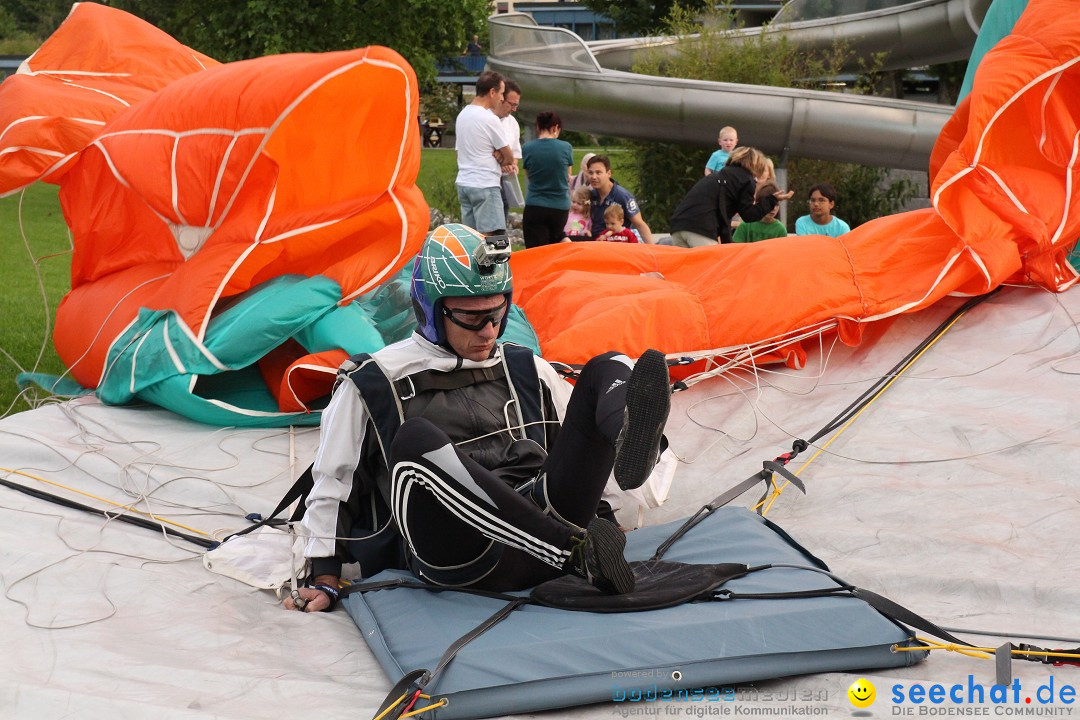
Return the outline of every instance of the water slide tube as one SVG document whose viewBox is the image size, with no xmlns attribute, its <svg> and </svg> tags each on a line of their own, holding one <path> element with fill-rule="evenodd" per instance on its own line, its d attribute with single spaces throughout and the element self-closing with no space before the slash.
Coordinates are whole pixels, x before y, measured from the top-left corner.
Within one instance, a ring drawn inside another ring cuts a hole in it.
<svg viewBox="0 0 1080 720">
<path fill-rule="evenodd" d="M 528 14 L 512 13 L 490 17 L 491 45 L 488 66 L 515 79 L 525 88 L 521 109 L 526 116 L 548 109 L 558 111 L 568 129 L 640 139 L 711 144 L 720 126 L 737 126 L 741 144 L 754 146 L 767 152 L 893 168 L 925 170 L 934 142 L 953 108 L 930 103 L 817 91 L 649 76 L 627 72 L 635 55 L 649 48 L 674 47 L 675 39 L 648 38 L 587 43 L 569 30 L 538 26 Z M 820 47 L 842 38 L 862 56 L 888 49 L 892 60 L 886 65 L 900 67 L 966 58 L 991 0 L 919 0 L 902 6 L 825 19 L 776 24 L 798 42 Z M 742 30 L 739 38 L 761 29 Z"/>
</svg>

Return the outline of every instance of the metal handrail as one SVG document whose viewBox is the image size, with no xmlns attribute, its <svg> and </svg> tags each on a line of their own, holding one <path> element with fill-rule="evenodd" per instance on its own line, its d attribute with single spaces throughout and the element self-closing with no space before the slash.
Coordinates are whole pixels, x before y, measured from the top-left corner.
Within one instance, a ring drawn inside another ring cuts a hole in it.
<svg viewBox="0 0 1080 720">
<path fill-rule="evenodd" d="M 491 51 L 488 57 L 499 58 L 509 62 L 533 64 L 554 67 L 561 67 L 600 73 L 603 69 L 585 42 L 576 34 L 564 28 L 539 26 L 531 16 L 525 13 L 506 13 L 489 17 Z"/>
</svg>

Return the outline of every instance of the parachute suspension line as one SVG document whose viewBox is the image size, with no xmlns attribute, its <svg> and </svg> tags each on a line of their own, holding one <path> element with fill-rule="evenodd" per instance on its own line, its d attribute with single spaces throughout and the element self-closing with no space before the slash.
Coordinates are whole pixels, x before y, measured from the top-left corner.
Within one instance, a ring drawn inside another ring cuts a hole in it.
<svg viewBox="0 0 1080 720">
<path fill-rule="evenodd" d="M 957 322 L 970 310 L 999 292 L 1001 288 L 996 288 L 988 293 L 971 298 L 955 311 L 892 368 L 807 441 L 796 439 L 791 452 L 779 456 L 775 462 L 785 465 L 826 435 L 834 435 L 793 473 L 796 477 L 829 447 L 868 408 Z M 765 516 L 791 479 L 778 486 L 770 474 L 766 479 L 772 488 L 768 498 L 764 497 L 752 508 Z"/>
<path fill-rule="evenodd" d="M 410 703 L 404 708 L 399 709 L 399 707 L 406 699 L 407 693 L 402 695 L 392 704 L 373 718 L 373 720 L 387 720 L 390 718 L 406 718 L 418 716 L 426 712 L 431 711 L 449 704 L 446 698 L 442 698 L 436 703 L 432 703 L 416 709 L 411 709 L 415 704 L 418 699 L 430 700 L 432 696 L 417 691 L 411 694 Z M 399 714 L 391 714 L 394 710 L 398 710 Z"/>
<path fill-rule="evenodd" d="M 210 548 L 213 544 L 207 533 L 180 523 L 138 509 L 129 504 L 120 504 L 90 493 L 15 469 L 0 467 L 0 471 L 10 474 L 19 475 L 87 497 L 109 505 L 112 509 L 103 510 L 1 478 L 0 484 L 25 494 L 52 502 L 65 507 L 82 510 L 96 515 L 103 514 L 110 520 L 114 519 L 157 531 L 183 539 L 205 548 Z M 192 535 L 172 528 L 177 528 L 196 534 Z M 145 517 L 136 517 L 125 513 L 134 513 Z"/>
<path fill-rule="evenodd" d="M 763 387 L 777 387 L 763 376 L 772 375 L 786 378 L 813 379 L 813 384 L 809 389 L 799 390 L 781 389 L 781 391 L 790 394 L 805 395 L 813 391 L 818 385 L 831 361 L 831 357 L 840 339 L 834 335 L 830 344 L 826 347 L 823 333 L 817 333 L 819 363 L 816 372 L 812 375 L 790 372 L 754 365 L 746 371 L 754 380 L 749 388 L 743 388 L 738 383 L 739 376 L 732 377 L 733 373 L 725 373 L 718 376 L 730 384 L 736 393 L 742 394 L 751 410 L 756 407 L 755 402 L 748 394 L 752 388 L 759 398 Z M 680 463 L 692 464 L 702 457 L 726 436 L 736 442 L 747 442 L 758 434 L 758 426 L 757 413 L 754 413 L 754 429 L 751 435 L 744 440 L 721 428 L 713 426 L 697 419 L 693 415 L 694 409 L 703 404 L 719 399 L 734 396 L 723 392 L 698 400 L 686 409 L 687 419 L 701 429 L 714 431 L 720 435 L 705 447 L 700 449 L 694 457 L 683 457 L 672 446 L 671 450 Z M 780 426 L 773 423 L 779 430 L 784 431 Z M 745 382 L 751 383 L 748 377 Z"/>
<path fill-rule="evenodd" d="M 765 339 L 753 344 L 749 344 L 732 347 L 715 349 L 703 354 L 696 353 L 686 356 L 690 362 L 703 359 L 707 361 L 707 370 L 694 374 L 675 384 L 675 390 L 684 390 L 701 381 L 740 367 L 756 366 L 756 357 L 770 353 L 797 342 L 815 337 L 835 328 L 836 322 L 830 321 L 803 329 Z M 723 363 L 718 362 L 717 358 L 724 359 Z M 730 357 L 724 353 L 733 353 Z"/>
<path fill-rule="evenodd" d="M 540 420 L 519 424 L 515 424 L 514 428 L 505 428 L 497 430 L 478 436 L 459 441 L 455 445 L 462 446 L 490 437 L 510 432 L 514 430 L 524 430 L 525 428 L 540 425 L 559 425 L 559 420 Z"/>
<path fill-rule="evenodd" d="M 41 270 L 41 260 L 57 256 L 64 253 L 57 253 L 39 258 L 35 257 L 27 236 L 23 214 L 23 205 L 27 189 L 23 187 L 20 191 L 17 207 L 17 221 L 21 238 L 25 249 L 32 265 L 41 299 L 45 324 L 39 352 L 29 372 L 36 372 L 40 366 L 49 344 L 52 327 L 52 315 Z M 0 417 L 7 416 L 21 398 L 32 408 L 39 406 L 42 403 L 33 401 L 28 397 L 32 391 L 31 387 L 20 391 L 13 399 L 10 405 L 0 413 Z M 0 352 L 15 366 L 20 373 L 26 371 L 19 362 L 6 350 L 0 347 Z M 69 238 L 69 245 L 74 246 L 70 240 L 70 230 L 68 230 Z"/>
<path fill-rule="evenodd" d="M 897 377 L 905 371 L 949 330 L 967 312 L 999 292 L 999 288 L 988 293 L 970 299 L 941 324 L 894 367 L 854 401 L 807 442 L 813 443 L 836 429 L 840 424 L 848 422 L 847 418 L 856 416 L 871 402 L 893 383 Z"/>
<path fill-rule="evenodd" d="M 39 261 L 33 255 L 25 230 L 23 218 L 23 203 L 27 188 L 23 188 L 20 193 L 17 209 L 18 223 L 22 240 L 25 248 L 33 266 L 42 302 L 42 306 L 45 319 L 45 327 L 40 349 L 31 371 L 36 372 L 44 356 L 51 334 L 52 324 L 48 298 L 41 272 Z"/>
<path fill-rule="evenodd" d="M 767 483 L 766 492 L 753 508 L 764 516 L 777 497 L 789 484 L 793 484 L 805 494 L 806 490 L 798 474 L 826 449 L 857 417 L 969 310 L 997 293 L 999 288 L 986 294 L 972 298 L 959 308 L 885 375 L 876 382 L 808 441 L 798 438 L 793 442 L 791 452 L 785 453 L 772 460 L 763 462 L 763 469 L 729 489 L 701 508 L 660 545 L 651 559 L 659 560 L 675 542 L 710 514 L 761 482 Z M 837 430 L 838 427 L 839 432 L 822 447 L 794 473 L 785 468 L 788 463 L 822 437 Z M 778 486 L 774 478 L 775 474 L 779 474 L 785 478 L 785 482 Z"/>
</svg>

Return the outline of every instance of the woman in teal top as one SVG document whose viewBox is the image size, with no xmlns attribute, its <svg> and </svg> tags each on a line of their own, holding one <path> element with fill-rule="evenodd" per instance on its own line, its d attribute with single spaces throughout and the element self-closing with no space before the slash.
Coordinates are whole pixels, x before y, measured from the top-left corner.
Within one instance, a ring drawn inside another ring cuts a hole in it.
<svg viewBox="0 0 1080 720">
<path fill-rule="evenodd" d="M 569 182 L 573 170 L 572 145 L 557 138 L 561 131 L 561 119 L 555 112 L 545 111 L 537 115 L 536 126 L 537 139 L 526 143 L 522 149 L 522 164 L 528 178 L 528 185 L 523 216 L 523 228 L 525 247 L 530 248 L 560 242 L 570 209 Z"/>
</svg>

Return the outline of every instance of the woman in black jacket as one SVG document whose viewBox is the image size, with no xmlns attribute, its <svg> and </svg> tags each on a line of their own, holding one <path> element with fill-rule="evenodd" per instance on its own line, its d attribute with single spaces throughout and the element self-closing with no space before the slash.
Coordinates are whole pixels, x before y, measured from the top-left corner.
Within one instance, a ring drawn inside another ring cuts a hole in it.
<svg viewBox="0 0 1080 720">
<path fill-rule="evenodd" d="M 723 169 L 697 181 L 681 202 L 671 217 L 669 226 L 674 246 L 689 247 L 731 243 L 731 218 L 737 212 L 745 222 L 758 221 L 775 208 L 780 201 L 792 197 L 792 192 L 781 192 L 760 198 L 755 203 L 755 190 L 758 178 L 766 178 L 769 173 L 768 158 L 756 148 L 743 146 L 735 149 Z"/>
</svg>

